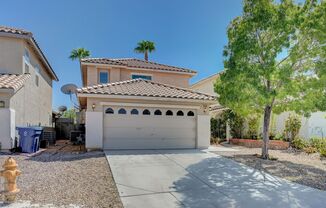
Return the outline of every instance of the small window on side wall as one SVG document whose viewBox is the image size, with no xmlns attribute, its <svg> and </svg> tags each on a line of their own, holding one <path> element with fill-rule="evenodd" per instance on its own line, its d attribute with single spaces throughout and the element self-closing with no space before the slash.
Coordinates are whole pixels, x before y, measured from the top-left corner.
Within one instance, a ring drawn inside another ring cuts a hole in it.
<svg viewBox="0 0 326 208">
<path fill-rule="evenodd" d="M 39 86 L 39 76 L 37 74 L 35 77 L 35 82 L 36 86 Z"/>
<path fill-rule="evenodd" d="M 173 116 L 173 112 L 171 110 L 167 110 L 169 111 L 166 111 L 166 115 L 169 116 Z"/>
<path fill-rule="evenodd" d="M 184 115 L 183 111 L 179 110 L 177 113 L 177 116 L 184 116 Z"/>
<path fill-rule="evenodd" d="M 127 113 L 125 109 L 124 108 L 120 108 L 122 109 L 119 109 L 118 114 L 126 114 Z"/>
<path fill-rule="evenodd" d="M 147 109 L 146 108 L 143 112 L 143 115 L 150 115 L 150 111 Z"/>
<path fill-rule="evenodd" d="M 154 115 L 162 115 L 162 112 L 160 110 L 156 110 L 154 113 Z"/>
<path fill-rule="evenodd" d="M 131 115 L 138 115 L 139 113 L 137 109 L 132 109 L 131 111 Z"/>
<path fill-rule="evenodd" d="M 132 77 L 132 79 L 141 79 L 148 80 L 152 80 L 152 76 L 148 75 L 137 74 L 133 74 Z"/>
<path fill-rule="evenodd" d="M 25 63 L 24 67 L 25 69 L 25 73 L 30 73 L 30 71 L 28 63 Z"/>
<path fill-rule="evenodd" d="M 5 108 L 5 101 L 0 101 L 0 108 Z"/>
<path fill-rule="evenodd" d="M 114 114 L 114 110 L 111 108 L 107 108 L 105 112 L 107 114 Z"/>
<path fill-rule="evenodd" d="M 194 112 L 193 111 L 189 111 L 187 114 L 187 116 L 194 116 Z"/>
</svg>

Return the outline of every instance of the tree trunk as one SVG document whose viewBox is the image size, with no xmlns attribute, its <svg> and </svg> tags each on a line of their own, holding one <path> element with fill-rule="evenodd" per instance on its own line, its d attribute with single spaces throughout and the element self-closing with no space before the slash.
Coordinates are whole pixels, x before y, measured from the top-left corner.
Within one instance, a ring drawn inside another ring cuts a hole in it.
<svg viewBox="0 0 326 208">
<path fill-rule="evenodd" d="M 145 51 L 145 60 L 148 61 L 148 51 Z"/>
<path fill-rule="evenodd" d="M 269 128 L 270 120 L 272 109 L 273 108 L 269 105 L 267 105 L 264 110 L 264 115 L 263 132 L 263 141 L 262 154 L 262 158 L 264 159 L 268 159 L 269 157 L 268 151 L 269 135 Z"/>
</svg>

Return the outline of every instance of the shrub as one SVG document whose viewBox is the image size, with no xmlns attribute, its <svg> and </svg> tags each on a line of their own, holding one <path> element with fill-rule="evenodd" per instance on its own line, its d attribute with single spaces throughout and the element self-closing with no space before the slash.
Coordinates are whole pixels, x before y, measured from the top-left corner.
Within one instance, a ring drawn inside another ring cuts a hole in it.
<svg viewBox="0 0 326 208">
<path fill-rule="evenodd" d="M 224 141 L 225 141 L 227 140 L 222 138 L 216 137 L 211 137 L 211 141 L 210 139 L 211 144 L 218 144 Z"/>
<path fill-rule="evenodd" d="M 247 135 L 248 133 L 249 138 L 254 139 L 258 138 L 257 137 L 257 134 L 259 126 L 259 121 L 257 117 L 258 116 L 252 115 L 254 116 L 250 116 L 247 120 L 248 124 L 248 130 Z"/>
<path fill-rule="evenodd" d="M 274 140 L 283 140 L 283 135 L 279 133 L 277 133 L 274 138 Z"/>
<path fill-rule="evenodd" d="M 294 148 L 299 149 L 303 149 L 309 146 L 309 143 L 305 140 L 301 138 L 296 138 L 291 142 L 293 143 L 291 143 Z"/>
<path fill-rule="evenodd" d="M 317 149 L 315 147 L 309 146 L 302 149 L 308 154 L 316 153 L 317 151 Z"/>
<path fill-rule="evenodd" d="M 245 128 L 244 123 L 245 119 L 241 116 L 230 110 L 226 111 L 225 111 L 223 116 L 224 120 L 228 120 L 228 121 L 230 128 L 230 133 L 233 138 L 242 138 L 243 136 L 244 126 Z"/>
<path fill-rule="evenodd" d="M 322 149 L 326 149 L 326 139 L 320 138 L 311 138 L 310 141 L 311 146 L 315 148 L 319 151 L 324 150 Z"/>
<path fill-rule="evenodd" d="M 217 137 L 225 139 L 226 137 L 226 122 L 223 120 L 219 118 L 211 118 L 211 136 L 213 137 Z"/>
<path fill-rule="evenodd" d="M 285 135 L 291 143 L 294 140 L 299 133 L 299 131 L 301 127 L 301 121 L 299 116 L 294 115 L 290 115 L 286 121 L 285 124 L 285 128 L 284 133 Z"/>
<path fill-rule="evenodd" d="M 324 149 L 319 150 L 320 156 L 325 157 L 326 157 L 326 148 L 322 148 Z"/>
</svg>

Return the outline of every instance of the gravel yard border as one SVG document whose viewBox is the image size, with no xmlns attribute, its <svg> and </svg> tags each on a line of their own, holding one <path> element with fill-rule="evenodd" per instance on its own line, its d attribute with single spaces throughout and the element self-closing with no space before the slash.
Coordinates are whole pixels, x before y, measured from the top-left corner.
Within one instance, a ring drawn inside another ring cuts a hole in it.
<svg viewBox="0 0 326 208">
<path fill-rule="evenodd" d="M 11 155 L 17 162 L 19 166 L 18 169 L 22 171 L 22 175 L 18 179 L 18 187 L 21 191 L 17 196 L 17 200 L 28 201 L 32 203 L 41 205 L 52 204 L 56 206 L 69 206 L 73 205 L 81 207 L 98 207 L 121 208 L 123 207 L 109 166 L 104 154 L 102 151 L 96 151 L 92 152 L 54 152 L 44 152 L 41 154 L 33 157 L 29 157 L 18 155 Z M 0 155 L 0 164 L 3 164 L 5 159 L 10 155 Z"/>
<path fill-rule="evenodd" d="M 326 191 L 326 158 L 320 158 L 318 153 L 308 155 L 304 152 L 300 152 L 289 149 L 287 150 L 269 150 L 270 156 L 278 160 L 264 160 L 256 156 L 261 154 L 261 148 L 248 148 L 241 146 L 227 144 L 223 147 L 228 147 L 238 151 L 215 151 L 213 152 L 224 157 L 229 158 L 253 168 L 254 168 L 260 171 L 264 171 L 268 173 L 288 180 L 294 182 L 304 185 L 312 187 L 318 189 Z"/>
</svg>

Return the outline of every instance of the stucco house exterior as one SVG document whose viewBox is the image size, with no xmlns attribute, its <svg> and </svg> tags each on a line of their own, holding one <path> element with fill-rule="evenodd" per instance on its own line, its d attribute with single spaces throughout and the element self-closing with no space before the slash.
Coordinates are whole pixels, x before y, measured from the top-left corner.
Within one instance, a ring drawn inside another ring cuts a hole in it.
<svg viewBox="0 0 326 208">
<path fill-rule="evenodd" d="M 15 126 L 51 126 L 52 122 L 52 84 L 53 80 L 58 81 L 58 78 L 46 58 L 35 39 L 32 33 L 24 30 L 8 27 L 0 26 L 0 133 L 0 140 L 2 149 L 9 149 L 13 147 L 13 143 L 15 138 Z"/>
<path fill-rule="evenodd" d="M 314 137 L 321 137 L 326 138 L 326 112 L 313 112 L 309 118 L 301 116 L 301 123 L 302 125 L 299 134 L 300 137 L 308 139 Z M 193 84 L 190 88 L 194 90 L 198 90 L 198 91 L 215 95 L 217 94 L 214 91 L 214 84 L 216 80 L 221 72 L 220 73 L 214 74 Z M 291 113 L 292 112 L 284 112 L 279 115 L 272 115 L 272 125 L 271 130 L 275 133 L 283 133 L 285 126 L 285 122 Z M 216 116 L 223 111 L 222 107 L 218 105 L 213 105 L 210 109 L 210 116 Z"/>
<path fill-rule="evenodd" d="M 190 148 L 208 148 L 210 140 L 210 125 L 209 106 L 217 101 L 215 96 L 189 89 L 189 79 L 197 73 L 192 70 L 131 58 L 118 59 L 100 58 L 87 58 L 81 60 L 81 71 L 83 83 L 83 87 L 77 90 L 77 94 L 81 106 L 86 112 L 85 124 L 86 128 L 86 148 L 91 149 L 167 149 Z"/>
</svg>

